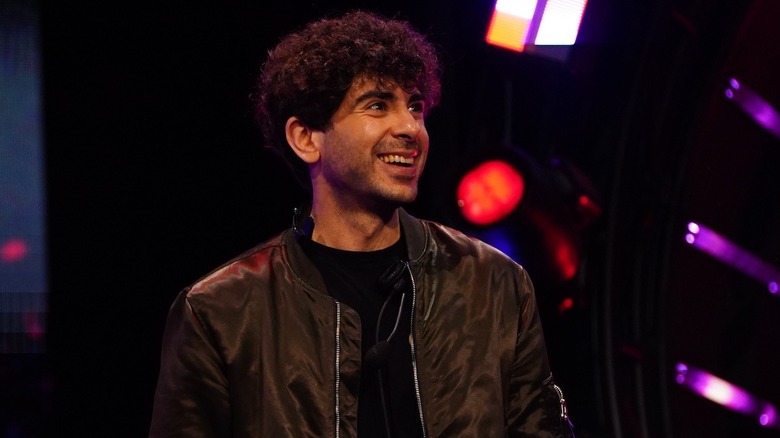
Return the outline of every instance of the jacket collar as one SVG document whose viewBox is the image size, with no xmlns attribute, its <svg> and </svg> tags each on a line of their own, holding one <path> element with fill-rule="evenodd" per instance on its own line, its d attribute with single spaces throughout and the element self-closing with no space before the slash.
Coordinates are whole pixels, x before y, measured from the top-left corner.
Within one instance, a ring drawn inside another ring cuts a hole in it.
<svg viewBox="0 0 780 438">
<path fill-rule="evenodd" d="M 310 216 L 310 205 L 305 205 L 295 208 L 292 227 L 283 234 L 282 239 L 287 250 L 286 254 L 293 271 L 293 275 L 297 277 L 309 286 L 319 291 L 325 291 L 324 282 L 319 272 L 306 254 L 303 248 L 309 241 L 313 225 Z M 408 260 L 414 264 L 418 263 L 424 253 L 426 246 L 425 229 L 421 221 L 407 213 L 403 208 L 399 208 L 399 218 L 402 235 L 406 244 Z"/>
<path fill-rule="evenodd" d="M 399 208 L 399 217 L 401 226 L 401 230 L 407 249 L 408 260 L 416 264 L 422 257 L 426 248 L 427 241 L 424 227 L 421 221 L 407 213 L 403 208 Z"/>
</svg>

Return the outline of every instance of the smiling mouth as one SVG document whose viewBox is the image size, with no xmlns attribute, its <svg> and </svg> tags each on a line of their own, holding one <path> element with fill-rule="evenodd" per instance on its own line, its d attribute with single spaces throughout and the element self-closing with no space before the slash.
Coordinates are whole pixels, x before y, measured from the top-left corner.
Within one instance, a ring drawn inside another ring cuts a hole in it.
<svg viewBox="0 0 780 438">
<path fill-rule="evenodd" d="M 386 154 L 384 155 L 379 155 L 378 158 L 384 162 L 388 164 L 400 166 L 405 167 L 410 167 L 414 164 L 416 155 L 407 157 L 401 155 L 391 154 Z"/>
</svg>

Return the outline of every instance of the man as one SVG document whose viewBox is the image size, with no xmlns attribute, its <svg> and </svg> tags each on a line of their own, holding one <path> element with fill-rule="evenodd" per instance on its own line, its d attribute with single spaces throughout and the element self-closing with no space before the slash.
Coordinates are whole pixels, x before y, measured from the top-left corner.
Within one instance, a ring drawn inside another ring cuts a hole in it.
<svg viewBox="0 0 780 438">
<path fill-rule="evenodd" d="M 270 146 L 284 156 L 312 190 L 311 204 L 296 211 L 292 228 L 247 252 L 182 291 L 171 308 L 165 336 L 150 436 L 367 437 L 440 437 L 567 436 L 571 433 L 561 391 L 553 384 L 531 282 L 526 272 L 499 251 L 442 225 L 410 217 L 400 206 L 415 199 L 430 144 L 423 118 L 439 99 L 439 65 L 434 47 L 406 23 L 363 12 L 353 12 L 338 18 L 319 20 L 286 38 L 270 52 L 259 81 L 258 115 Z"/>
</svg>

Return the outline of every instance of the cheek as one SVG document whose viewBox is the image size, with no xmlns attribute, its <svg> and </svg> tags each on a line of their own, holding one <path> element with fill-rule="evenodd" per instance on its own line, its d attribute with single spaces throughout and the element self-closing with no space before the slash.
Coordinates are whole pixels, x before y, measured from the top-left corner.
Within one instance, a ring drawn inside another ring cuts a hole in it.
<svg viewBox="0 0 780 438">
<path fill-rule="evenodd" d="M 418 142 L 421 148 L 426 155 L 428 153 L 429 145 L 429 137 L 427 131 L 424 126 L 422 126 L 419 137 L 418 138 Z"/>
</svg>

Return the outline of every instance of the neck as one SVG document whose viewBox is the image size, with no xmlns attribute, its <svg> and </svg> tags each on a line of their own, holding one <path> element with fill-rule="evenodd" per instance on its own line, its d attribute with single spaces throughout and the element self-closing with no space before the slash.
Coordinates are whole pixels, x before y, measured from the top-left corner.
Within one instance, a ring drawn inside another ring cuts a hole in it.
<svg viewBox="0 0 780 438">
<path fill-rule="evenodd" d="M 311 239 L 316 242 L 333 248 L 352 251 L 372 251 L 386 248 L 397 242 L 400 237 L 400 222 L 397 208 L 391 210 L 385 214 L 380 214 L 362 209 L 333 205 L 315 200 L 312 205 L 312 215 L 315 225 Z"/>
</svg>

